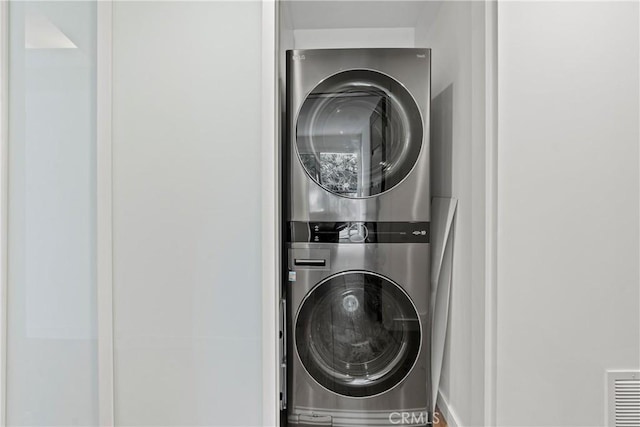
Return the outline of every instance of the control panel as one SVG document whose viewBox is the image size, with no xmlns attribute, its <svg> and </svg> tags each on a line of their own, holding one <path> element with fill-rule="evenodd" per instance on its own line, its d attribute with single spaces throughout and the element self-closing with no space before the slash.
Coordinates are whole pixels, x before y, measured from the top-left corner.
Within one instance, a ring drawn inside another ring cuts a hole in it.
<svg viewBox="0 0 640 427">
<path fill-rule="evenodd" d="M 289 231 L 288 242 L 327 243 L 430 243 L 430 222 L 306 222 L 297 221 L 289 223 Z"/>
</svg>

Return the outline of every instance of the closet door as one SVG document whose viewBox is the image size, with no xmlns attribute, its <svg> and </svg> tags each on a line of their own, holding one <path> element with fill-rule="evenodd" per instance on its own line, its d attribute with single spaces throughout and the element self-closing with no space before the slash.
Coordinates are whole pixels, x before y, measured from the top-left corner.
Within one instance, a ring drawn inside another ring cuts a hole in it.
<svg viewBox="0 0 640 427">
<path fill-rule="evenodd" d="M 15 426 L 98 425 L 97 382 L 96 279 L 96 21 L 97 1 L 54 2 L 34 2 L 11 1 L 8 6 L 9 42 L 9 85 L 8 234 L 7 364 L 6 409 L 7 425 Z"/>
<path fill-rule="evenodd" d="M 113 4 L 113 169 L 115 420 L 118 426 L 262 426 L 261 265 L 261 155 L 264 145 L 261 130 L 261 3 L 253 1 L 150 1 L 134 2 L 118 1 Z"/>
</svg>

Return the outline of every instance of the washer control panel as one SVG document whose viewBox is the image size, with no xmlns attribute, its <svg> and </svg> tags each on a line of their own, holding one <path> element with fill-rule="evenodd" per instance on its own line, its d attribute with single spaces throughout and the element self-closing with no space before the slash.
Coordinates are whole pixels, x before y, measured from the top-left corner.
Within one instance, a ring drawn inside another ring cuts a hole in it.
<svg viewBox="0 0 640 427">
<path fill-rule="evenodd" d="M 288 242 L 331 243 L 430 243 L 430 222 L 307 222 L 295 221 L 289 223 Z"/>
</svg>

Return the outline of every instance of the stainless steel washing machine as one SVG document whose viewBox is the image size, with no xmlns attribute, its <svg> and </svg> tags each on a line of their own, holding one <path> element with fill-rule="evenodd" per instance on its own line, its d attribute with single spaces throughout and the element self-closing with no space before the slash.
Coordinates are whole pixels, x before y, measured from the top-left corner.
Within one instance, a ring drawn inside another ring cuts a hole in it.
<svg viewBox="0 0 640 427">
<path fill-rule="evenodd" d="M 429 234 L 428 223 L 412 223 L 322 222 L 290 229 L 288 249 L 287 320 L 288 328 L 287 417 L 289 426 L 366 426 L 427 425 L 431 419 L 430 368 Z"/>
<path fill-rule="evenodd" d="M 430 221 L 429 161 L 430 49 L 396 48 L 377 49 L 348 49 L 292 50 L 287 52 L 287 72 L 286 181 L 288 188 L 287 221 Z"/>
</svg>

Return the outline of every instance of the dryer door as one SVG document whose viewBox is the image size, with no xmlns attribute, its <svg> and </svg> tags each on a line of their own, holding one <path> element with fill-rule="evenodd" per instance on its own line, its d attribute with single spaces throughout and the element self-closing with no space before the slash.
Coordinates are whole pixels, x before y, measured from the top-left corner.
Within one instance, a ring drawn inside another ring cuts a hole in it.
<svg viewBox="0 0 640 427">
<path fill-rule="evenodd" d="M 384 74 L 368 70 L 349 70 L 334 75 L 321 82 L 306 98 L 298 114 L 296 124 L 296 145 L 299 158 L 309 177 L 326 190 L 340 196 L 352 198 L 364 198 L 381 194 L 399 184 L 413 169 L 421 150 L 423 135 L 422 118 L 419 109 L 410 93 L 396 80 Z"/>
<path fill-rule="evenodd" d="M 342 395 L 354 397 L 364 397 L 380 394 L 393 388 L 407 376 L 417 360 L 421 343 L 421 327 L 417 311 L 408 296 L 398 285 L 379 275 L 368 272 L 355 271 L 337 274 L 322 282 L 309 293 L 300 307 L 295 324 L 295 345 L 299 358 L 307 372 L 321 385 L 329 390 Z"/>
</svg>

